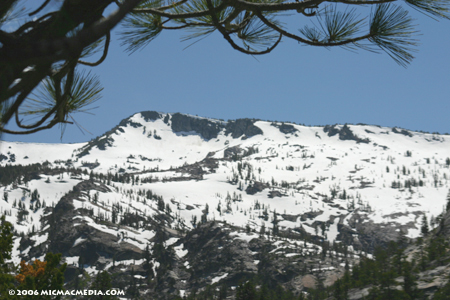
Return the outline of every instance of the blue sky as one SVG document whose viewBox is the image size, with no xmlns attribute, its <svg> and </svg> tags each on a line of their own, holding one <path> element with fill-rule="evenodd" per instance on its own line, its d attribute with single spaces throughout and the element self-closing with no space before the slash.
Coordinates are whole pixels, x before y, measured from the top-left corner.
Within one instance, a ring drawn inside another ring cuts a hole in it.
<svg viewBox="0 0 450 300">
<path fill-rule="evenodd" d="M 191 42 L 180 42 L 184 32 L 164 32 L 141 51 L 128 55 L 114 33 L 108 59 L 100 66 L 90 70 L 99 76 L 104 89 L 102 99 L 94 105 L 100 107 L 92 111 L 95 115 L 79 113 L 74 115 L 75 120 L 88 131 L 83 133 L 74 125 L 68 125 L 61 140 L 61 132 L 58 128 L 27 136 L 3 135 L 3 139 L 10 141 L 68 143 L 88 141 L 109 130 L 125 118 L 137 112 L 148 110 L 167 112 L 178 112 L 220 119 L 255 118 L 266 120 L 286 121 L 309 125 L 322 125 L 340 123 L 362 123 L 444 133 L 450 133 L 450 50 L 450 21 L 442 20 L 438 22 L 419 13 L 411 11 L 420 32 L 420 44 L 414 60 L 406 69 L 398 65 L 386 54 L 376 54 L 361 50 L 356 53 L 337 48 L 326 49 L 300 45 L 286 39 L 270 54 L 254 57 L 234 51 L 220 35 L 216 33 L 184 50 Z"/>
</svg>

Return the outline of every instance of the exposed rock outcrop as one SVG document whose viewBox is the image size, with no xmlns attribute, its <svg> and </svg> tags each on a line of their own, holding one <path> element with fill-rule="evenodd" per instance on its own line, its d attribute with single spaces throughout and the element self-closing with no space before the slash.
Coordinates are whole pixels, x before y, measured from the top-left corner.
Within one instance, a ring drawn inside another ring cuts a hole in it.
<svg viewBox="0 0 450 300">
<path fill-rule="evenodd" d="M 348 126 L 346 123 L 340 130 L 336 125 L 329 126 L 331 125 L 326 125 L 323 129 L 324 132 L 328 133 L 328 137 L 334 136 L 339 133 L 339 139 L 342 140 L 352 140 L 357 142 L 358 143 L 368 143 L 371 141 L 367 138 L 363 139 L 354 134 Z"/>
<path fill-rule="evenodd" d="M 263 134 L 262 130 L 258 127 L 253 124 L 257 121 L 253 119 L 236 119 L 238 120 L 229 121 L 226 125 L 225 130 L 225 135 L 232 134 L 230 135 L 234 138 L 242 137 L 240 136 L 245 135 L 245 137 L 251 137 L 255 135 L 262 134 Z"/>
<path fill-rule="evenodd" d="M 92 217 L 92 212 L 85 209 L 75 209 L 73 202 L 74 199 L 83 200 L 87 191 L 97 190 L 103 192 L 110 191 L 107 187 L 96 182 L 90 181 L 83 181 L 76 185 L 73 190 L 61 198 L 48 218 L 48 223 L 50 226 L 48 230 L 48 250 L 54 253 L 61 253 L 66 257 L 80 256 L 83 264 L 90 265 L 95 265 L 100 257 L 119 260 L 138 259 L 142 258 L 142 250 L 122 239 L 119 244 L 120 237 L 100 230 L 92 226 L 84 217 Z"/>
<path fill-rule="evenodd" d="M 404 135 L 408 137 L 412 137 L 413 135 L 412 133 L 404 129 L 402 129 L 400 130 L 395 127 L 393 129 L 392 127 L 392 132 L 399 134 L 400 134 Z"/>
<path fill-rule="evenodd" d="M 264 190 L 264 189 L 268 188 L 268 184 L 256 181 L 254 181 L 245 189 L 246 193 L 250 195 L 253 195 Z"/>
<path fill-rule="evenodd" d="M 281 133 L 288 134 L 293 134 L 299 131 L 292 125 L 290 124 L 280 123 L 282 124 L 275 123 L 271 123 L 271 126 L 273 126 L 279 129 Z"/>
<path fill-rule="evenodd" d="M 223 123 L 219 122 L 215 122 L 209 119 L 199 118 L 193 117 L 178 113 L 176 113 L 171 116 L 171 127 L 174 133 L 183 132 L 189 132 L 194 131 L 202 136 L 205 140 L 209 140 L 213 138 L 217 138 L 218 134 L 224 127 Z"/>
</svg>

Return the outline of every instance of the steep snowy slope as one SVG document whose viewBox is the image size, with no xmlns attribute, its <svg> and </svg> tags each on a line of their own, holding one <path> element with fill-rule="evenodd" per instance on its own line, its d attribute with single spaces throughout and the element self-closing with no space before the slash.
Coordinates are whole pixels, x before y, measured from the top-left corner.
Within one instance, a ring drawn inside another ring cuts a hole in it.
<svg viewBox="0 0 450 300">
<path fill-rule="evenodd" d="M 327 222 L 332 239 L 336 238 L 336 220 L 347 225 L 355 211 L 376 223 L 386 224 L 392 222 L 405 225 L 409 237 L 418 236 L 418 218 L 424 213 L 430 218 L 441 213 L 449 186 L 450 139 L 446 136 L 364 125 L 342 125 L 314 127 L 250 120 L 226 122 L 176 114 L 172 115 L 145 111 L 123 120 L 119 126 L 103 136 L 87 144 L 51 145 L 1 142 L 2 164 L 27 164 L 48 161 L 54 166 L 84 168 L 97 173 L 135 174 L 142 181 L 154 179 L 152 183 L 141 184 L 135 188 L 149 189 L 171 201 L 169 205 L 174 212 L 180 205 L 196 207 L 190 210 L 180 210 L 180 216 L 188 223 L 195 216 L 199 217 L 206 204 L 210 207 L 211 217 L 241 226 L 260 226 L 264 221 L 257 217 L 264 213 L 263 205 L 269 212 L 287 216 L 280 218 L 280 226 L 295 228 L 301 225 L 312 234 L 315 221 Z M 300 216 L 310 212 L 321 214 L 315 218 L 302 221 Z M 32 182 L 31 191 L 41 184 Z M 9 198 L 19 198 L 15 190 Z M 271 218 L 264 224 L 270 227 Z M 59 196 L 48 196 L 54 201 Z"/>
<path fill-rule="evenodd" d="M 343 242 L 360 251 L 371 252 L 375 245 L 406 235 L 411 238 L 419 236 L 422 215 L 431 220 L 442 212 L 450 186 L 450 136 L 407 131 L 403 129 L 364 125 L 338 125 L 319 127 L 245 119 L 226 122 L 179 114 L 143 112 L 127 118 L 109 132 L 87 143 L 50 145 L 0 142 L 0 163 L 3 172 L 11 172 L 7 167 L 40 163 L 42 167 L 29 179 L 22 176 L 4 181 L 5 175 L 0 174 L 0 197 L 7 200 L 0 200 L 0 209 L 15 226 L 16 232 L 30 235 L 16 239 L 15 252 L 16 263 L 23 257 L 40 257 L 45 249 L 63 253 L 69 263 L 76 265 L 81 258 L 92 272 L 112 266 L 112 253 L 119 253 L 122 258 L 113 258 L 126 264 L 142 258 L 148 246 L 154 245 L 159 223 L 170 233 L 166 238 L 166 247 L 172 245 L 180 260 L 190 257 L 182 242 L 182 236 L 174 230 L 187 231 L 209 219 L 257 233 L 288 232 L 308 236 L 317 241 Z M 104 244 L 95 256 L 89 255 L 101 239 L 107 239 L 111 245 Z M 253 236 L 237 231 L 232 240 L 241 239 L 250 242 Z M 61 232 L 55 232 L 55 215 L 64 219 Z M 219 272 L 214 276 L 226 276 Z"/>
</svg>

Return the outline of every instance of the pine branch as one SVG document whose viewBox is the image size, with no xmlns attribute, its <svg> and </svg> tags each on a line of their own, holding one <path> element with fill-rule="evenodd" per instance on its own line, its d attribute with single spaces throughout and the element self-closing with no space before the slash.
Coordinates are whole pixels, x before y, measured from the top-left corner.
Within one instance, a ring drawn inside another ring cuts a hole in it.
<svg viewBox="0 0 450 300">
<path fill-rule="evenodd" d="M 100 85 L 98 77 L 90 73 L 78 72 L 71 70 L 63 80 L 60 80 L 54 76 L 44 81 L 38 91 L 32 94 L 25 105 L 25 110 L 20 113 L 25 116 L 36 115 L 44 115 L 38 122 L 32 125 L 22 125 L 21 128 L 29 128 L 39 126 L 43 123 L 41 119 L 48 119 L 50 113 L 55 113 L 55 119 L 59 122 L 66 121 L 68 116 L 73 113 L 80 112 L 85 112 L 91 109 L 87 107 L 101 98 L 100 92 L 104 89 Z"/>
<path fill-rule="evenodd" d="M 410 52 L 415 51 L 412 47 L 417 46 L 416 40 L 411 38 L 418 31 L 413 30 L 412 19 L 408 16 L 408 12 L 404 10 L 400 7 L 392 6 L 389 4 L 379 4 L 372 15 L 370 25 L 370 36 L 369 40 L 375 44 L 384 51 L 400 65 L 405 66 L 410 63 L 414 57 Z"/>
<path fill-rule="evenodd" d="M 431 17 L 436 17 L 448 19 L 450 20 L 450 1 L 446 0 L 405 0 L 407 4 L 408 4 L 415 9 Z"/>
<path fill-rule="evenodd" d="M 126 50 L 132 53 L 139 49 L 144 47 L 159 35 L 162 30 L 162 25 L 161 16 L 157 15 L 149 14 L 134 14 L 126 18 L 123 25 L 125 29 L 121 34 L 122 45 L 128 45 Z"/>
<path fill-rule="evenodd" d="M 111 37 L 109 31 L 106 35 L 105 46 L 104 44 L 104 49 L 103 53 L 101 57 L 97 62 L 91 63 L 79 60 L 78 59 L 78 63 L 89 66 L 94 67 L 99 65 L 106 59 L 108 52 Z"/>
</svg>

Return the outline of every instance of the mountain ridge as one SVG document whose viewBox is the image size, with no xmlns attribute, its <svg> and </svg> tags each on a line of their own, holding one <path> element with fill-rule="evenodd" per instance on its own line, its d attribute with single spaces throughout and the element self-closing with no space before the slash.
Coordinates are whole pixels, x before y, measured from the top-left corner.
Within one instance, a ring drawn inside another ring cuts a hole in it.
<svg viewBox="0 0 450 300">
<path fill-rule="evenodd" d="M 344 273 L 345 261 L 353 265 L 360 255 L 370 255 L 377 245 L 383 245 L 400 238 L 412 239 L 421 236 L 420 221 L 424 215 L 429 219 L 431 228 L 438 226 L 435 220 L 441 214 L 450 182 L 450 139 L 446 136 L 371 125 L 329 125 L 322 127 L 311 127 L 290 123 L 243 119 L 228 122 L 179 114 L 166 114 L 150 111 L 135 114 L 123 120 L 108 132 L 89 142 L 77 144 L 35 144 L 2 142 L 0 149 L 0 193 L 8 201 L 1 201 L 0 209 L 17 229 L 14 250 L 15 260 L 39 258 L 48 250 L 62 253 L 69 266 L 67 276 L 69 283 L 80 270 L 92 275 L 102 270 L 118 271 L 116 264 L 122 264 L 129 276 L 137 276 L 156 292 L 181 295 L 210 284 L 228 283 L 234 287 L 242 280 L 270 269 L 267 280 L 300 292 L 321 278 L 331 284 Z M 213 268 L 203 268 L 202 260 L 214 261 Z M 146 258 L 150 247 L 152 259 Z M 197 244 L 188 239 L 199 239 Z M 201 273 L 202 279 L 193 276 Z M 115 284 L 125 284 L 119 280 Z"/>
</svg>

